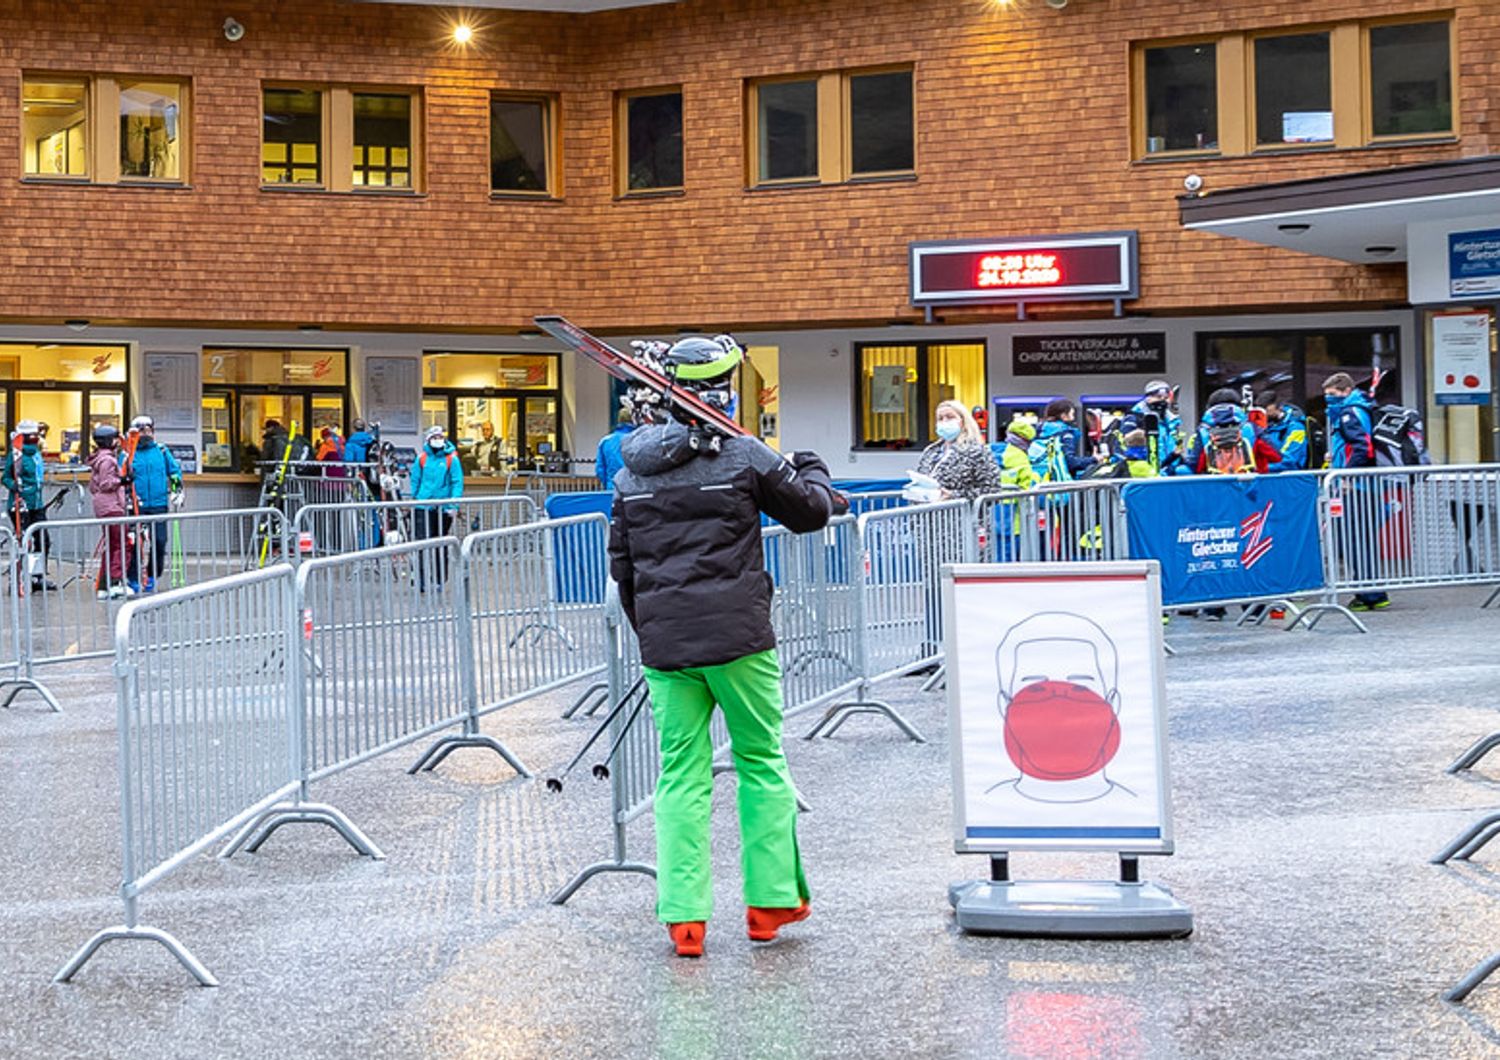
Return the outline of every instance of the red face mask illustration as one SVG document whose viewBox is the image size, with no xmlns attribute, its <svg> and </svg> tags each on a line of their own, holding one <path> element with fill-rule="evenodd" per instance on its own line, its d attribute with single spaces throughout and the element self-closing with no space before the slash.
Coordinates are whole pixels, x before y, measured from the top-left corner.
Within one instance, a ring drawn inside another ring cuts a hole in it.
<svg viewBox="0 0 1500 1060">
<path fill-rule="evenodd" d="M 1102 770 L 1118 751 L 1121 734 L 1117 716 L 1110 702 L 1088 687 L 1067 681 L 1045 679 L 1018 690 L 1005 712 L 1004 744 L 1009 758 L 1023 774 L 1041 780 L 1055 781 L 1080 779 Z"/>
</svg>

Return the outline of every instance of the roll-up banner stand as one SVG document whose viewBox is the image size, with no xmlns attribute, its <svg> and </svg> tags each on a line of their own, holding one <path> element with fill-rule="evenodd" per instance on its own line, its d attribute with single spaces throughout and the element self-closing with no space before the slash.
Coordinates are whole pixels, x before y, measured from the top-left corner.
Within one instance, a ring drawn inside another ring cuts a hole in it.
<svg viewBox="0 0 1500 1060">
<path fill-rule="evenodd" d="M 1140 881 L 1138 857 L 1173 852 L 1167 760 L 1160 567 L 1155 561 L 944 566 L 943 579 L 956 851 L 990 855 L 991 879 L 954 884 L 949 891 L 960 929 L 973 933 L 1088 938 L 1185 936 L 1192 931 L 1192 912 L 1164 888 Z M 1119 855 L 1120 880 L 1010 880 L 1007 859 L 1012 851 L 1094 851 Z"/>
</svg>

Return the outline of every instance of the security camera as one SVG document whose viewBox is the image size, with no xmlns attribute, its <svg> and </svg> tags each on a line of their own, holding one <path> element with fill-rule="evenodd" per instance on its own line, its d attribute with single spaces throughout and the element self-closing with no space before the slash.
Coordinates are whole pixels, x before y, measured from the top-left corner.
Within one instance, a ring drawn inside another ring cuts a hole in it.
<svg viewBox="0 0 1500 1060">
<path fill-rule="evenodd" d="M 1069 0 L 1045 0 L 1046 5 L 1051 9 L 1060 11 L 1067 7 Z"/>
<path fill-rule="evenodd" d="M 226 40 L 230 42 L 238 42 L 245 36 L 245 27 L 233 17 L 229 17 L 224 20 L 222 31 Z"/>
<path fill-rule="evenodd" d="M 1184 178 L 1183 183 L 1184 188 L 1188 193 L 1193 194 L 1198 192 L 1202 189 L 1204 182 L 1202 177 L 1197 174 L 1190 174 Z"/>
</svg>

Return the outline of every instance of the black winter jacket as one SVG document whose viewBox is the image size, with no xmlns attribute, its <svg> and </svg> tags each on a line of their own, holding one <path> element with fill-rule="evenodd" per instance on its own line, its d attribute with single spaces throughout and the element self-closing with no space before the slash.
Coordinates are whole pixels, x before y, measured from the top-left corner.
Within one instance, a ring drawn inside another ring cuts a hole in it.
<svg viewBox="0 0 1500 1060">
<path fill-rule="evenodd" d="M 639 639 L 643 663 L 657 670 L 672 670 L 721 664 L 776 647 L 770 616 L 773 582 L 764 568 L 760 518 L 762 511 L 798 534 L 823 528 L 835 505 L 828 469 L 816 455 L 804 452 L 785 459 L 755 438 L 726 439 L 718 455 L 692 451 L 685 427 L 671 423 L 641 427 L 625 438 L 622 448 L 624 468 L 615 478 L 609 548 L 611 577 L 618 583 L 622 605 Z"/>
</svg>

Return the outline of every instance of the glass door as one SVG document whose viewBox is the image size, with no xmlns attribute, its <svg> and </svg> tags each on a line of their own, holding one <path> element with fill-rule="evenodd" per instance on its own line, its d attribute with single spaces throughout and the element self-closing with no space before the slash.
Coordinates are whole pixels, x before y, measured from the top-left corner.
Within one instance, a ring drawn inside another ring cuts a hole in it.
<svg viewBox="0 0 1500 1060">
<path fill-rule="evenodd" d="M 81 461 L 81 440 L 83 420 L 83 390 L 46 389 L 42 390 L 19 390 L 15 392 L 17 422 L 28 419 L 35 420 L 44 425 L 46 431 L 43 443 L 44 458 L 49 463 Z"/>
<path fill-rule="evenodd" d="M 514 430 L 519 402 L 515 397 L 481 397 L 458 397 L 454 399 L 455 413 L 450 435 L 459 450 L 466 471 L 483 474 L 504 472 L 515 467 L 517 452 Z"/>
<path fill-rule="evenodd" d="M 526 397 L 525 402 L 523 455 L 532 461 L 558 451 L 559 441 L 557 430 L 557 401 L 552 398 Z"/>
<path fill-rule="evenodd" d="M 303 396 L 296 394 L 242 393 L 239 399 L 238 448 L 238 470 L 250 473 L 259 472 L 258 463 L 262 460 L 261 444 L 267 423 L 273 419 L 289 432 L 295 420 L 298 436 L 308 437 L 309 431 Z"/>
</svg>

